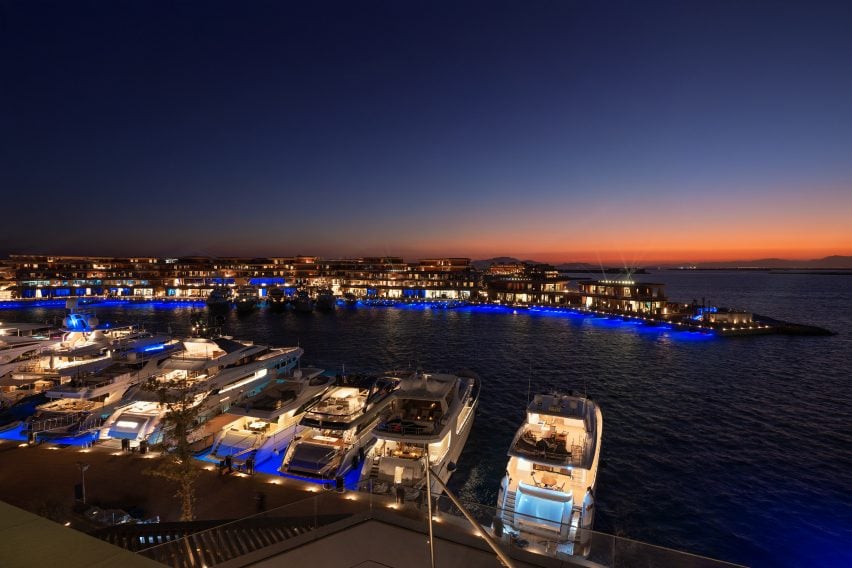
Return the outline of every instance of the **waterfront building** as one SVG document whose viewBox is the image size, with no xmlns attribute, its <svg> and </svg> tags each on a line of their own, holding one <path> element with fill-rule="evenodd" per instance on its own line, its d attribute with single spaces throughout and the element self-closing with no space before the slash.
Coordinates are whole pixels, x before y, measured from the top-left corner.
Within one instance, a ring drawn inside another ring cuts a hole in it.
<svg viewBox="0 0 852 568">
<path fill-rule="evenodd" d="M 566 305 L 576 302 L 576 295 L 570 293 L 568 287 L 570 279 L 560 274 L 556 268 L 550 265 L 527 263 L 513 263 L 509 264 L 495 264 L 489 267 L 483 276 L 483 280 L 487 301 L 512 304 L 517 303 L 543 304 L 554 305 Z"/>
<path fill-rule="evenodd" d="M 14 271 L 9 260 L 0 260 L 0 300 L 8 300 L 13 298 L 15 284 Z"/>
<path fill-rule="evenodd" d="M 600 310 L 612 313 L 622 313 L 664 316 L 670 314 L 663 284 L 655 283 L 635 282 L 631 280 L 602 280 L 598 281 L 588 281 L 579 283 L 580 304 L 587 309 Z"/>
<path fill-rule="evenodd" d="M 753 313 L 742 310 L 724 308 L 720 308 L 716 310 L 708 310 L 703 313 L 705 321 L 712 323 L 719 324 L 740 325 L 751 324 L 753 319 Z"/>
<path fill-rule="evenodd" d="M 314 294 L 321 289 L 330 289 L 337 296 L 352 294 L 357 297 L 431 299 L 468 299 L 476 296 L 477 274 L 468 258 L 428 259 L 409 263 L 400 257 L 368 257 L 353 259 L 327 260 L 312 256 L 256 258 L 225 257 L 137 258 L 35 255 L 10 255 L 6 296 L 28 299 L 80 297 L 159 298 L 204 300 L 218 287 L 256 286 L 260 297 L 265 297 L 268 287 L 288 287 L 302 289 Z"/>
</svg>

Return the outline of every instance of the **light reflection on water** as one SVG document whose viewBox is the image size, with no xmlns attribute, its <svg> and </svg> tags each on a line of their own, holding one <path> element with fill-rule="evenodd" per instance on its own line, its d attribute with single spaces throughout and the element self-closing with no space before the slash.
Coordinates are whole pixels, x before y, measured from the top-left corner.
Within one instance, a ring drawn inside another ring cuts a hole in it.
<svg viewBox="0 0 852 568">
<path fill-rule="evenodd" d="M 852 366 L 852 277 L 711 272 L 664 272 L 643 278 L 667 283 L 670 297 L 682 301 L 705 298 L 779 318 L 825 326 L 839 333 L 835 337 L 817 338 L 776 336 L 723 339 L 581 315 L 480 308 L 453 309 L 339 308 L 335 314 L 255 313 L 244 317 L 230 312 L 224 321 L 227 333 L 277 345 L 301 344 L 306 350 L 304 361 L 330 370 L 373 371 L 414 366 L 435 370 L 473 369 L 484 378 L 479 414 L 451 485 L 464 497 L 493 505 L 510 441 L 523 418 L 528 392 L 557 388 L 584 391 L 601 404 L 604 414 L 604 436 L 598 490 L 596 529 L 730 561 L 767 566 L 833 563 L 852 559 L 852 419 L 848 379 Z M 194 318 L 206 314 L 204 307 L 154 305 L 98 307 L 101 320 L 142 322 L 153 329 L 186 332 Z M 38 308 L 0 313 L 0 318 L 42 320 L 62 313 L 58 308 Z"/>
</svg>

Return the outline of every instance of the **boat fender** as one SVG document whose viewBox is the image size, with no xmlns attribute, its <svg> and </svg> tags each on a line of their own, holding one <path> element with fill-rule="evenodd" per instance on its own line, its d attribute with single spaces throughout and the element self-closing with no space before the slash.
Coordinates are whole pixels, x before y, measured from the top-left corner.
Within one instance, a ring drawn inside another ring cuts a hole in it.
<svg viewBox="0 0 852 568">
<path fill-rule="evenodd" d="M 447 467 L 447 471 L 452 473 L 453 472 L 457 469 L 457 467 L 456 463 L 451 461 L 451 462 L 448 463 Z"/>
</svg>

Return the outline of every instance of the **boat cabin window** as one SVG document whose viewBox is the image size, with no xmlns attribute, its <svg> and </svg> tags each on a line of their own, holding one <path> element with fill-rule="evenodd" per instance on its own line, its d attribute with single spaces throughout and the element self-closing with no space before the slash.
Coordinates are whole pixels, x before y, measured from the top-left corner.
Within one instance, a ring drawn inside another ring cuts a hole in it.
<svg viewBox="0 0 852 568">
<path fill-rule="evenodd" d="M 572 475 L 572 469 L 553 466 L 537 463 L 533 463 L 533 470 L 537 471 L 553 473 L 570 476 Z"/>
</svg>

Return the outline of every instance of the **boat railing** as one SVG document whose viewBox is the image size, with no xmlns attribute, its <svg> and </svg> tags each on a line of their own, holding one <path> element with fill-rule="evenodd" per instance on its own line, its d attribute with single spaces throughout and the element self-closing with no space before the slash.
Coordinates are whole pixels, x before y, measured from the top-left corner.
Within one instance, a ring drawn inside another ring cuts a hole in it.
<svg viewBox="0 0 852 568">
<path fill-rule="evenodd" d="M 584 452 L 574 453 L 574 446 L 569 447 L 565 440 L 561 439 L 552 440 L 548 438 L 529 436 L 525 434 L 519 437 L 513 445 L 512 449 L 513 453 L 520 454 L 526 457 L 534 459 L 542 459 L 559 462 L 568 465 L 580 465 L 584 456 Z"/>
<path fill-rule="evenodd" d="M 415 421 L 398 419 L 396 420 L 391 420 L 379 423 L 376 427 L 377 431 L 395 434 L 400 434 L 405 436 L 412 435 L 427 435 L 434 434 L 437 426 L 433 423 L 425 424 Z"/>
<path fill-rule="evenodd" d="M 28 423 L 26 427 L 27 431 L 35 433 L 48 431 L 74 424 L 83 419 L 89 413 L 81 411 L 69 413 L 61 416 L 56 416 L 39 420 L 34 420 Z"/>
<path fill-rule="evenodd" d="M 68 383 L 54 387 L 49 390 L 60 392 L 85 392 L 114 384 L 118 378 L 123 375 L 118 375 L 100 380 L 96 382 L 93 381 L 98 375 L 89 375 L 91 376 L 74 378 Z"/>
</svg>

